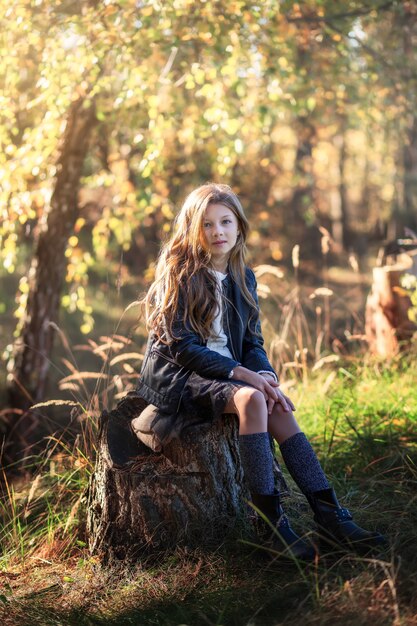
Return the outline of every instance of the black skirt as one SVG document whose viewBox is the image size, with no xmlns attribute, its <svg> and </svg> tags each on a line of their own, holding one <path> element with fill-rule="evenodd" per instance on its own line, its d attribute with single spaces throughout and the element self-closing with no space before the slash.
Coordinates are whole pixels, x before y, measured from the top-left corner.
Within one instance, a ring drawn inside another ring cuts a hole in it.
<svg viewBox="0 0 417 626">
<path fill-rule="evenodd" d="M 189 429 L 208 424 L 221 417 L 225 408 L 240 386 L 250 386 L 244 381 L 224 379 L 210 379 L 204 378 L 193 372 L 189 377 L 183 390 L 180 404 L 176 415 L 168 415 L 159 411 L 152 425 L 152 429 L 163 445 L 175 438 L 180 438 Z"/>
</svg>

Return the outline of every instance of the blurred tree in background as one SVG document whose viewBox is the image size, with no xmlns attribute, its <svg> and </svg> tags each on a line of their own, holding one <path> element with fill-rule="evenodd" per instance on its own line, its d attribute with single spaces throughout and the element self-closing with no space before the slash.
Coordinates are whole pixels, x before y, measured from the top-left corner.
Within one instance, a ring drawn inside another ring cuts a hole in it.
<svg viewBox="0 0 417 626">
<path fill-rule="evenodd" d="M 90 334 L 94 324 L 91 294 L 110 278 L 111 284 L 131 280 L 143 285 L 149 277 L 161 240 L 172 228 L 174 213 L 188 191 L 209 179 L 229 183 L 239 193 L 253 223 L 251 245 L 256 261 L 285 263 L 294 244 L 303 241 L 302 259 L 316 259 L 321 237 L 318 227 L 324 227 L 332 234 L 335 252 L 366 256 L 372 242 L 401 234 L 404 226 L 416 228 L 417 142 L 416 95 L 417 7 L 414 2 L 309 0 L 305 2 L 188 0 L 55 0 L 5 0 L 1 15 L 0 169 L 2 293 L 6 313 L 6 289 L 17 289 L 15 345 L 5 333 L 2 339 L 12 405 L 23 410 L 45 396 L 49 359 L 60 308 L 81 312 L 81 333 Z"/>
</svg>

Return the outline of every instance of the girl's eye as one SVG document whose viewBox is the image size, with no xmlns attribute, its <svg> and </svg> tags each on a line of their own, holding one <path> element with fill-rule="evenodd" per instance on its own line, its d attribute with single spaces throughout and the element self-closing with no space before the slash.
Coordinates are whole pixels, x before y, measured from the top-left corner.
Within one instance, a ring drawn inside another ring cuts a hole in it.
<svg viewBox="0 0 417 626">
<path fill-rule="evenodd" d="M 209 223 L 204 223 L 204 228 L 207 228 L 211 225 Z"/>
<path fill-rule="evenodd" d="M 231 223 L 231 220 L 230 219 L 227 219 L 223 220 L 223 223 L 228 224 L 226 223 Z"/>
</svg>

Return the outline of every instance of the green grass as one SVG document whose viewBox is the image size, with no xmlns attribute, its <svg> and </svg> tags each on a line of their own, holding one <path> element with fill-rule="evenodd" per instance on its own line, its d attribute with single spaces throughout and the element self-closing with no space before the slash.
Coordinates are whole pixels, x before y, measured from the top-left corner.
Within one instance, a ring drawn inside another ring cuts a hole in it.
<svg viewBox="0 0 417 626">
<path fill-rule="evenodd" d="M 85 454 L 85 441 L 71 447 L 59 441 L 39 462 L 38 473 L 27 483 L 15 484 L 5 491 L 2 501 L 2 556 L 0 562 L 0 615 L 3 624 L 132 624 L 177 626 L 181 624 L 240 625 L 315 624 L 379 624 L 414 624 L 417 611 L 417 565 L 414 554 L 417 541 L 417 389 L 417 367 L 411 358 L 395 360 L 388 364 L 352 360 L 323 367 L 305 382 L 294 384 L 289 392 L 296 404 L 298 420 L 313 442 L 342 502 L 354 512 L 356 520 L 366 527 L 379 529 L 389 537 L 391 548 L 378 558 L 367 559 L 347 554 L 326 558 L 304 570 L 277 561 L 272 563 L 239 542 L 229 540 L 214 554 L 178 549 L 156 561 L 112 570 L 102 568 L 95 558 L 90 557 L 84 544 L 84 492 L 91 469 L 91 456 Z M 285 500 L 286 507 L 298 530 L 306 532 L 313 528 L 311 515 L 303 499 L 290 481 L 294 496 Z"/>
</svg>

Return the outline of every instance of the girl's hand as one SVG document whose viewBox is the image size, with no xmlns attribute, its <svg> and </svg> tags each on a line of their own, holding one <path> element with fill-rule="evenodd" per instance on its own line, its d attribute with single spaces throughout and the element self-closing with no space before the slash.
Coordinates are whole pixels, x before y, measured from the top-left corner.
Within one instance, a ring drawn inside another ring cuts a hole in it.
<svg viewBox="0 0 417 626">
<path fill-rule="evenodd" d="M 272 377 L 266 378 L 265 376 L 252 371 L 242 366 L 234 367 L 234 377 L 245 382 L 246 382 L 263 393 L 266 402 L 268 407 L 268 413 L 270 414 L 275 403 L 280 401 L 278 391 L 279 384 Z"/>
<path fill-rule="evenodd" d="M 291 411 L 289 410 L 296 411 L 295 406 L 289 397 L 284 394 L 280 389 L 275 389 L 276 397 L 275 402 L 271 404 L 271 400 L 269 398 L 267 402 L 268 406 L 268 413 L 270 414 L 272 410 L 274 404 L 277 403 L 281 404 L 285 412 Z M 275 378 L 267 372 L 260 374 L 270 382 L 275 382 Z"/>
</svg>

